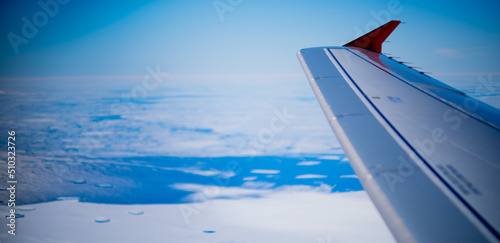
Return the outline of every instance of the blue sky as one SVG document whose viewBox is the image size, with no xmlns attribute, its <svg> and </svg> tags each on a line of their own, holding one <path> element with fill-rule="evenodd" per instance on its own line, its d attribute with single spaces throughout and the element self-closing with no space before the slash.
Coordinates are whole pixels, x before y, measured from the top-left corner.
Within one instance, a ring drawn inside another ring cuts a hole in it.
<svg viewBox="0 0 500 243">
<path fill-rule="evenodd" d="M 265 1 L 261 0 L 179 1 L 137 1 L 133 0 L 117 2 L 77 1 L 72 0 L 63 5 L 57 2 L 57 12 L 51 4 L 52 14 L 46 14 L 46 21 L 42 15 L 43 7 L 31 1 L 4 3 L 1 12 L 1 34 L 5 37 L 0 40 L 0 77 L 105 76 L 143 75 L 145 66 L 160 64 L 171 74 L 243 74 L 290 73 L 297 74 L 302 72 L 295 55 L 299 49 L 307 47 L 343 44 L 390 19 L 402 20 L 407 23 L 398 27 L 384 47 L 384 51 L 410 62 L 426 71 L 435 73 L 440 79 L 475 79 L 474 75 L 485 73 L 499 74 L 500 52 L 500 32 L 498 11 L 500 3 L 496 1 L 471 2 L 394 0 L 390 1 Z M 9 38 L 9 32 L 22 36 L 23 16 L 31 22 L 38 17 L 38 31 L 25 43 L 17 44 L 17 54 Z M 217 11 L 214 1 L 222 8 Z"/>
</svg>

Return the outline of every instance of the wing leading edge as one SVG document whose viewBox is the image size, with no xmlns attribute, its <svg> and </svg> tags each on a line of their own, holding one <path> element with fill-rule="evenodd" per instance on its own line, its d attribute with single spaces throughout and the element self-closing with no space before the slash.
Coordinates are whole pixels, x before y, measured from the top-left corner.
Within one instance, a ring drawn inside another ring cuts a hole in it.
<svg viewBox="0 0 500 243">
<path fill-rule="evenodd" d="M 332 128 L 348 157 L 361 182 L 395 237 L 400 242 L 500 242 L 500 160 L 500 113 L 497 109 L 472 98 L 453 88 L 381 54 L 381 44 L 400 22 L 392 21 L 342 47 L 323 47 L 303 49 L 297 54 L 314 92 Z"/>
</svg>

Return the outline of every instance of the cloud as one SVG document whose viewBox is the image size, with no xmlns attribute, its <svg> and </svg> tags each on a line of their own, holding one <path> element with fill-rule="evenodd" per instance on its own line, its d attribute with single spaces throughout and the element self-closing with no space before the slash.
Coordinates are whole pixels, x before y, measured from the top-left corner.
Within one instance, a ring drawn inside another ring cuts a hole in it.
<svg viewBox="0 0 500 243">
<path fill-rule="evenodd" d="M 305 161 L 297 163 L 297 165 L 304 166 L 308 166 L 317 165 L 321 163 L 320 161 Z"/>
<path fill-rule="evenodd" d="M 168 168 L 163 168 L 161 169 L 167 170 L 180 171 L 185 173 L 203 176 L 207 176 L 207 177 L 219 175 L 220 178 L 230 178 L 236 175 L 234 172 L 230 171 L 229 172 L 225 171 L 221 171 L 211 168 L 213 169 L 207 170 L 202 170 L 198 168 L 194 167 L 182 168 L 174 168 L 166 167 Z"/>
<path fill-rule="evenodd" d="M 250 172 L 250 173 L 259 174 L 277 174 L 281 172 L 278 170 L 273 170 L 259 169 L 255 169 Z"/>
<path fill-rule="evenodd" d="M 294 178 L 299 179 L 312 179 L 321 178 L 325 178 L 328 176 L 324 175 L 310 174 L 306 174 L 302 175 L 299 175 Z"/>
<path fill-rule="evenodd" d="M 458 58 L 464 57 L 466 56 L 457 49 L 441 48 L 434 51 L 438 54 L 444 55 L 446 56 Z"/>
</svg>

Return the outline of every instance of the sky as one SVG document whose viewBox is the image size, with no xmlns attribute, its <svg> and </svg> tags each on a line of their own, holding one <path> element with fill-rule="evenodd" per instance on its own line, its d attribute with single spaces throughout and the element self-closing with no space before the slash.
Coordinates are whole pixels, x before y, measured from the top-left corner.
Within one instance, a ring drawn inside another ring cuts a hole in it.
<svg viewBox="0 0 500 243">
<path fill-rule="evenodd" d="M 500 40 L 499 15 L 495 12 L 500 8 L 498 1 L 483 1 L 477 2 L 392 0 L 388 1 L 296 1 L 223 0 L 217 1 L 136 1 L 132 0 L 116 2 L 108 1 L 58 1 L 52 0 L 40 5 L 30 1 L 2 2 L 1 18 L 0 65 L 0 78 L 5 79 L 15 77 L 32 78 L 36 77 L 113 76 L 141 76 L 146 66 L 159 64 L 170 73 L 182 75 L 193 74 L 236 74 L 240 75 L 257 74 L 298 74 L 302 72 L 295 55 L 298 50 L 308 47 L 341 45 L 368 31 L 393 19 L 400 20 L 407 23 L 399 26 L 384 46 L 383 51 L 409 62 L 445 80 L 477 78 L 472 76 L 485 73 L 499 74 L 500 48 L 497 44 Z"/>
</svg>

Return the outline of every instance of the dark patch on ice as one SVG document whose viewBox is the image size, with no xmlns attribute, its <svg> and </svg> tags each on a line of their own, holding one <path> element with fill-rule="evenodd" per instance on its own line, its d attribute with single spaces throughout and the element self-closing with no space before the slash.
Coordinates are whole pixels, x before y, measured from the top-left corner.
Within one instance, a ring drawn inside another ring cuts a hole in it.
<svg viewBox="0 0 500 243">
<path fill-rule="evenodd" d="M 23 206 L 19 207 L 16 207 L 17 210 L 22 211 L 35 211 L 36 209 L 35 207 Z"/>
<path fill-rule="evenodd" d="M 120 120 L 125 119 L 120 115 L 109 115 L 105 116 L 95 116 L 91 117 L 91 120 L 94 122 L 96 122 L 108 120 Z"/>
<path fill-rule="evenodd" d="M 87 183 L 85 179 L 77 179 L 73 180 L 68 181 L 74 184 L 85 184 Z"/>
<path fill-rule="evenodd" d="M 132 210 L 128 211 L 129 214 L 134 215 L 142 215 L 145 213 L 143 211 L 137 210 Z"/>
<path fill-rule="evenodd" d="M 171 132 L 181 132 L 185 131 L 189 132 L 206 133 L 213 133 L 213 131 L 212 129 L 202 128 L 193 128 L 179 127 L 175 127 L 170 129 Z"/>
<path fill-rule="evenodd" d="M 107 223 L 111 221 L 109 218 L 99 217 L 100 218 L 96 218 L 94 221 L 97 223 Z"/>
<path fill-rule="evenodd" d="M 19 218 L 24 218 L 25 216 L 25 215 L 17 213 L 15 213 L 15 217 L 16 219 Z M 6 218 L 9 218 L 11 216 L 9 215 L 5 215 Z"/>
</svg>

